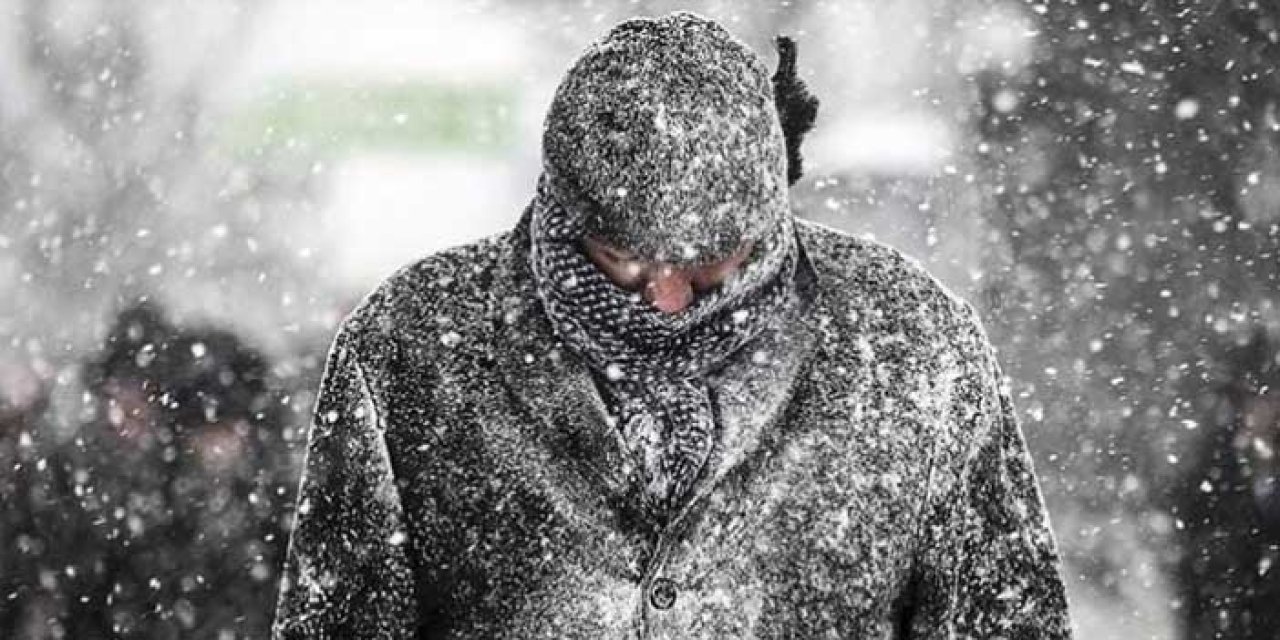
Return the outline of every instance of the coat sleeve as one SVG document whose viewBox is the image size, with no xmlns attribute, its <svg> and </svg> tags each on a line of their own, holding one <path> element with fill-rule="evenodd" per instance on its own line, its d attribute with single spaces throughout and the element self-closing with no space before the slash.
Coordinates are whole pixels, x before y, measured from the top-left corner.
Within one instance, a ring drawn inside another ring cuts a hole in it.
<svg viewBox="0 0 1280 640">
<path fill-rule="evenodd" d="M 1060 560 L 1032 464 L 1011 397 L 994 350 L 971 306 L 966 303 L 965 327 L 958 342 L 962 361 L 953 413 L 958 428 L 953 438 L 946 438 L 935 453 L 918 560 L 910 638 L 982 638 L 1061 639 L 1072 637 L 1064 587 L 1059 572 Z"/>
<path fill-rule="evenodd" d="M 329 351 L 309 432 L 293 530 L 289 542 L 272 632 L 276 640 L 299 638 L 412 638 L 416 606 L 402 508 L 382 430 L 381 415 L 348 327 L 344 326 Z"/>
</svg>

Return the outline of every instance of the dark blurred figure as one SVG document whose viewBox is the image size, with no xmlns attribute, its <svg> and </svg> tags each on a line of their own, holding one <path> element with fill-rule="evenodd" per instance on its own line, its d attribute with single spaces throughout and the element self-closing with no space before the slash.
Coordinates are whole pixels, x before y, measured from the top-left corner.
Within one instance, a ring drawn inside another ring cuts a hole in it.
<svg viewBox="0 0 1280 640">
<path fill-rule="evenodd" d="M 1182 500 L 1178 515 L 1183 522 L 1184 555 L 1179 570 L 1188 639 L 1280 639 L 1280 544 L 1280 465 L 1276 455 L 1280 442 L 1280 366 L 1276 341 L 1259 329 L 1248 344 L 1231 352 L 1228 358 L 1228 381 L 1217 390 L 1217 402 L 1202 424 L 1208 430 L 1205 448 L 1180 492 Z"/>
<path fill-rule="evenodd" d="M 17 362 L 0 360 L 0 638 L 18 637 L 20 623 L 19 606 L 26 604 L 22 599 L 31 556 L 41 550 L 33 547 L 34 533 L 31 505 L 33 487 L 28 480 L 37 467 L 46 465 L 37 440 L 49 402 L 48 387 L 31 367 Z"/>
<path fill-rule="evenodd" d="M 224 638 L 265 637 L 268 633 L 288 524 L 280 519 L 293 502 L 292 472 L 282 435 L 285 412 L 269 384 L 269 368 L 261 355 L 224 330 L 184 330 L 170 325 L 155 306 L 145 303 L 121 313 L 100 356 L 84 368 L 85 383 L 98 415 L 52 456 L 39 481 L 47 487 L 42 503 L 33 506 L 40 555 L 28 573 L 27 611 L 18 637 L 117 638 Z"/>
</svg>

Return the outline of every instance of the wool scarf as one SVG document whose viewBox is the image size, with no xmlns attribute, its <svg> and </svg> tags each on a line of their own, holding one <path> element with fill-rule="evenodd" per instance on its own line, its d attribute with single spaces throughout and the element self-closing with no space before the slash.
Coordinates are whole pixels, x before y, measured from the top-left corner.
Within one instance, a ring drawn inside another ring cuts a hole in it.
<svg viewBox="0 0 1280 640">
<path fill-rule="evenodd" d="M 747 263 L 718 288 L 699 294 L 689 308 L 677 313 L 663 313 L 636 293 L 617 286 L 586 255 L 581 244 L 585 229 L 585 212 L 571 211 L 545 174 L 539 182 L 532 208 L 530 261 L 540 300 L 557 336 L 589 365 L 636 464 L 633 481 L 642 485 L 643 514 L 662 524 L 683 504 L 716 444 L 717 422 L 707 375 L 725 364 L 729 357 L 778 320 L 794 297 L 797 248 L 793 224 L 788 216 L 769 236 L 757 241 Z"/>
</svg>

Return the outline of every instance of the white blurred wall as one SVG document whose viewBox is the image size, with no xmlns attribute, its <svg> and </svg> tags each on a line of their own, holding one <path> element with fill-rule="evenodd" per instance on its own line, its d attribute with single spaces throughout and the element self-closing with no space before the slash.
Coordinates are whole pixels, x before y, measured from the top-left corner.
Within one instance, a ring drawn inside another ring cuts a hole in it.
<svg viewBox="0 0 1280 640">
<path fill-rule="evenodd" d="M 457 3 L 384 0 L 359 4 L 337 0 L 280 0 L 262 14 L 238 77 L 228 86 L 233 99 L 250 106 L 282 82 L 344 84 L 358 91 L 360 86 L 435 85 L 446 87 L 520 87 L 530 46 L 514 22 Z M 319 167 L 330 178 L 318 218 L 325 235 L 321 242 L 348 288 L 365 291 L 398 267 L 428 253 L 510 227 L 518 215 L 528 174 L 527 160 L 512 143 L 499 148 L 352 148 L 322 160 Z M 414 113 L 391 115 L 407 121 Z"/>
</svg>

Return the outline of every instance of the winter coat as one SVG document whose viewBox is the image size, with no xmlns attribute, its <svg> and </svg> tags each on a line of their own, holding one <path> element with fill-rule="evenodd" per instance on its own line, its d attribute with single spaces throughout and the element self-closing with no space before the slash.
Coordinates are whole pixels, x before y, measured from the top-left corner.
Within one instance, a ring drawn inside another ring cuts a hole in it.
<svg viewBox="0 0 1280 640">
<path fill-rule="evenodd" d="M 799 370 L 772 412 L 737 401 L 746 395 L 722 394 L 723 443 L 681 514 L 659 535 L 644 534 L 614 508 L 623 449 L 584 363 L 560 345 L 540 312 L 528 264 L 527 216 L 515 230 L 422 259 L 389 277 L 343 322 L 331 349 L 317 402 L 274 630 L 276 638 L 1067 638 L 1069 625 L 1055 544 L 1001 368 L 973 308 L 888 245 L 798 221 L 802 258 L 817 288 L 816 306 L 796 328 Z"/>
</svg>

